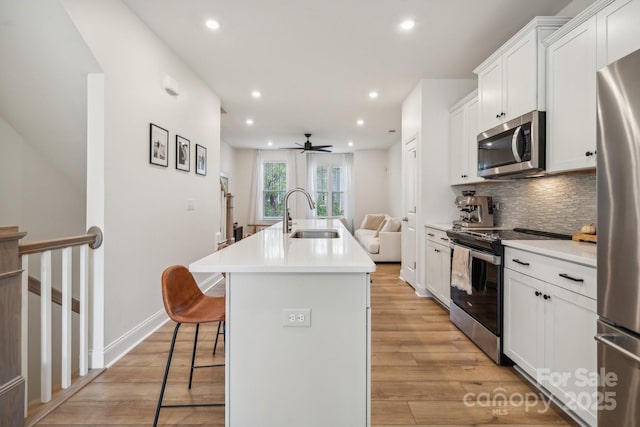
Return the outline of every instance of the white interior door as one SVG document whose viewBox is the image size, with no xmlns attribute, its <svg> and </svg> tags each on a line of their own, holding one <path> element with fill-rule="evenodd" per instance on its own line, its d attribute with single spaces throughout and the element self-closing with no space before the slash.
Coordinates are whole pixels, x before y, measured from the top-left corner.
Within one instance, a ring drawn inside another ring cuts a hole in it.
<svg viewBox="0 0 640 427">
<path fill-rule="evenodd" d="M 401 278 L 416 288 L 417 244 L 416 220 L 417 200 L 417 164 L 416 139 L 414 138 L 405 144 L 405 151 L 404 155 L 405 163 L 403 168 L 404 174 L 405 190 L 404 199 L 405 199 L 402 237 L 403 241 L 401 269 Z"/>
</svg>

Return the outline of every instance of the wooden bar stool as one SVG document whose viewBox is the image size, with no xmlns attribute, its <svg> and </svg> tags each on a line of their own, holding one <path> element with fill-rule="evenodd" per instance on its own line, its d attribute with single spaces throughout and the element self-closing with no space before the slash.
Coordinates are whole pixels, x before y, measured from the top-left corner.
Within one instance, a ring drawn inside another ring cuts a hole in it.
<svg viewBox="0 0 640 427">
<path fill-rule="evenodd" d="M 167 380 L 179 327 L 183 323 L 196 324 L 196 328 L 189 381 L 189 389 L 191 388 L 194 369 L 199 368 L 224 366 L 224 364 L 219 364 L 195 366 L 195 359 L 198 335 L 200 323 L 218 322 L 218 328 L 213 352 L 215 353 L 221 324 L 225 322 L 225 297 L 211 297 L 203 294 L 192 275 L 185 266 L 176 265 L 166 268 L 162 275 L 162 292 L 164 307 L 169 317 L 176 322 L 165 371 L 153 426 L 156 426 L 161 408 L 194 407 L 209 407 L 224 406 L 224 403 L 198 404 L 162 405 Z"/>
</svg>

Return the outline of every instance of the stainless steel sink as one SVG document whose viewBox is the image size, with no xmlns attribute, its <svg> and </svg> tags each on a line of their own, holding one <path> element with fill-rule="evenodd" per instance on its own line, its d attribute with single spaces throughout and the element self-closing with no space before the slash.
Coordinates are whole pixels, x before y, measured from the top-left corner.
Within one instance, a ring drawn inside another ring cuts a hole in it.
<svg viewBox="0 0 640 427">
<path fill-rule="evenodd" d="M 313 229 L 315 230 L 297 230 L 290 235 L 290 238 L 321 239 L 328 239 L 339 238 L 340 236 L 337 230 Z"/>
</svg>

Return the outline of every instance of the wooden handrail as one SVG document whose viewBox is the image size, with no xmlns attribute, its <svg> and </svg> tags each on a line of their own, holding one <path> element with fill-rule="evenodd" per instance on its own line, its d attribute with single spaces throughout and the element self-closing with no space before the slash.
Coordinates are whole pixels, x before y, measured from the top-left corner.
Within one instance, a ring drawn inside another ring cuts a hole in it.
<svg viewBox="0 0 640 427">
<path fill-rule="evenodd" d="M 100 247 L 102 240 L 102 233 L 99 227 L 92 226 L 87 233 L 82 235 L 55 239 L 38 241 L 27 243 L 19 244 L 19 255 L 38 253 L 50 250 L 62 249 L 68 247 L 79 246 L 87 244 L 93 249 Z"/>
<path fill-rule="evenodd" d="M 28 280 L 28 288 L 29 292 L 39 296 L 41 295 L 41 282 L 37 279 L 29 275 Z M 62 305 L 62 292 L 55 288 L 51 288 L 51 301 L 58 305 Z M 72 303 L 71 305 L 72 311 L 79 314 L 80 312 L 80 303 L 78 299 L 72 298 Z"/>
</svg>

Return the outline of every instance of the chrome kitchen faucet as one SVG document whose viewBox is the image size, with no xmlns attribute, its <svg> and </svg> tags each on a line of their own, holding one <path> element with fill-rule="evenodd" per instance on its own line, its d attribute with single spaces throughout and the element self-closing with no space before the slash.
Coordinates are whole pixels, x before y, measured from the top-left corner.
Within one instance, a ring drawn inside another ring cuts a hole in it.
<svg viewBox="0 0 640 427">
<path fill-rule="evenodd" d="M 285 197 L 283 219 L 283 233 L 287 233 L 291 232 L 291 219 L 289 213 L 288 201 L 290 196 L 295 192 L 300 192 L 304 194 L 307 198 L 308 203 L 311 210 L 315 209 L 316 205 L 311 196 L 305 189 L 298 187 L 287 192 Z"/>
</svg>

